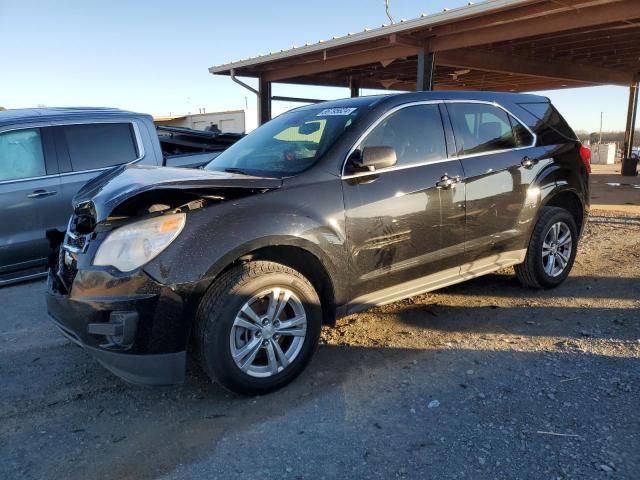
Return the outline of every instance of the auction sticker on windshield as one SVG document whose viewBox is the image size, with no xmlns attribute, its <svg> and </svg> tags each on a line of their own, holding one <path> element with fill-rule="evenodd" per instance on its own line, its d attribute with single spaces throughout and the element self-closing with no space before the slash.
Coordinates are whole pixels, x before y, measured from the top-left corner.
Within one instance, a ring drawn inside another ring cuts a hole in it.
<svg viewBox="0 0 640 480">
<path fill-rule="evenodd" d="M 318 113 L 317 116 L 346 116 L 352 113 L 358 109 L 350 106 L 350 108 L 331 108 L 325 109 Z"/>
</svg>

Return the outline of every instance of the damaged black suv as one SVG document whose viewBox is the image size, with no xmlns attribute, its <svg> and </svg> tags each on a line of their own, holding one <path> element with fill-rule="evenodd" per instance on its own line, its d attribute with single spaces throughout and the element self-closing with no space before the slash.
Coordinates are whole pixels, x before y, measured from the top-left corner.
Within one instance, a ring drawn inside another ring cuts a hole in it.
<svg viewBox="0 0 640 480">
<path fill-rule="evenodd" d="M 258 395 L 286 385 L 304 369 L 317 347 L 322 324 L 335 324 L 336 318 L 513 266 L 519 281 L 531 288 L 557 287 L 569 274 L 588 211 L 589 153 L 546 97 L 483 92 L 425 92 L 355 98 L 302 107 L 275 118 L 228 149 L 201 170 L 121 166 L 91 181 L 77 195 L 66 235 L 54 246 L 48 283 L 48 311 L 61 331 L 121 378 L 137 383 L 168 384 L 184 379 L 187 350 L 193 349 L 210 377 L 232 391 Z"/>
</svg>

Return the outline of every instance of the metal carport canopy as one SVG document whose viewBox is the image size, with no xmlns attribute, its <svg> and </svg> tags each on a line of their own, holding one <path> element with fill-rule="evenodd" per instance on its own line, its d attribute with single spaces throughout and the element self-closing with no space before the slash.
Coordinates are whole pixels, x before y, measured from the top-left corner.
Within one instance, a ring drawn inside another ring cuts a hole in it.
<svg viewBox="0 0 640 480">
<path fill-rule="evenodd" d="M 629 136 L 634 128 L 630 125 L 637 105 L 637 84 L 640 72 L 640 0 L 489 0 L 484 2 L 327 40 L 210 68 L 212 74 L 253 77 L 259 78 L 259 106 L 261 123 L 271 117 L 271 82 L 351 87 L 352 95 L 357 95 L 360 88 L 407 90 L 443 89 L 466 90 L 527 91 L 610 84 L 631 87 L 627 128 Z"/>
</svg>

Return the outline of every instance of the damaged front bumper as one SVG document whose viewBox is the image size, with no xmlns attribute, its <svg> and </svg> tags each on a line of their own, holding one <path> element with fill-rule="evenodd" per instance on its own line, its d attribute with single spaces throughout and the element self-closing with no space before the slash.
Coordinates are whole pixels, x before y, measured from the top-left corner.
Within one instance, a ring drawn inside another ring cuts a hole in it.
<svg viewBox="0 0 640 480">
<path fill-rule="evenodd" d="M 67 252 L 61 251 L 57 261 L 49 270 L 46 300 L 48 312 L 55 324 L 67 338 L 83 348 L 114 374 L 131 383 L 161 385 L 179 383 L 184 380 L 186 363 L 186 349 L 190 326 L 185 315 L 185 302 L 183 296 L 172 289 L 156 282 L 141 270 L 128 274 L 101 269 L 89 270 L 75 270 L 73 265 L 65 265 L 64 256 Z"/>
</svg>

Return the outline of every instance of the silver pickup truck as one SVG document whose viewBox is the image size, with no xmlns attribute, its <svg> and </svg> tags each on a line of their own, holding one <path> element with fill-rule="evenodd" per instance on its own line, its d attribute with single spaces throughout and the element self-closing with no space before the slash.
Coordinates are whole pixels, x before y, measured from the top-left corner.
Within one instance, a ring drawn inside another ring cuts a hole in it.
<svg viewBox="0 0 640 480">
<path fill-rule="evenodd" d="M 44 274 L 48 253 L 47 233 L 64 232 L 71 213 L 72 198 L 81 187 L 90 180 L 117 165 L 130 164 L 183 167 L 199 167 L 214 158 L 241 136 L 223 135 L 218 138 L 209 133 L 162 127 L 157 132 L 151 115 L 106 108 L 39 108 L 0 111 L 0 285 Z"/>
</svg>

